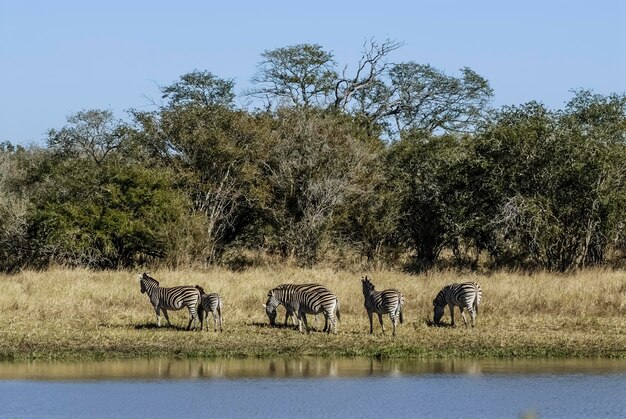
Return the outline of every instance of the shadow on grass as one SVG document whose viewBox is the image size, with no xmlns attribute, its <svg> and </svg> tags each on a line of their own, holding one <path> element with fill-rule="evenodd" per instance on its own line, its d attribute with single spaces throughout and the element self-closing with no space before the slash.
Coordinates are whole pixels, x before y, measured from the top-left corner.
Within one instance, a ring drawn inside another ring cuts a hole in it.
<svg viewBox="0 0 626 419">
<path fill-rule="evenodd" d="M 429 327 L 435 327 L 450 328 L 455 327 L 450 324 L 442 322 L 436 323 L 430 320 L 426 320 L 426 325 Z"/>
<path fill-rule="evenodd" d="M 250 325 L 262 328 L 284 329 L 297 329 L 297 326 L 289 325 L 285 326 L 284 324 L 277 324 L 273 326 L 272 326 L 267 322 L 254 322 L 250 323 L 247 323 Z"/>
<path fill-rule="evenodd" d="M 160 329 L 169 330 L 188 331 L 187 327 L 176 325 L 167 325 L 157 326 L 156 323 L 147 323 L 145 324 L 139 324 L 134 326 L 135 331 L 136 330 L 141 330 Z M 194 330 L 192 325 L 192 331 Z"/>
<path fill-rule="evenodd" d="M 246 324 L 261 328 L 273 329 L 282 330 L 292 330 L 297 331 L 299 330 L 297 325 L 295 326 L 290 324 L 285 326 L 283 323 L 278 323 L 271 327 L 268 322 L 252 322 Z M 310 327 L 309 333 L 327 333 L 322 330 L 315 327 Z M 304 331 L 304 324 L 303 329 Z"/>
</svg>

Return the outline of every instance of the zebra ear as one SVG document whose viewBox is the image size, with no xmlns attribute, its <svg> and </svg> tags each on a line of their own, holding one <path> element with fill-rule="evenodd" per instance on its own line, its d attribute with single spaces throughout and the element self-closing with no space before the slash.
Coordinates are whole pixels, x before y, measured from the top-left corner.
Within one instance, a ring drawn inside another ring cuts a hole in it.
<svg viewBox="0 0 626 419">
<path fill-rule="evenodd" d="M 262 304 L 265 309 L 267 307 L 266 304 Z"/>
</svg>

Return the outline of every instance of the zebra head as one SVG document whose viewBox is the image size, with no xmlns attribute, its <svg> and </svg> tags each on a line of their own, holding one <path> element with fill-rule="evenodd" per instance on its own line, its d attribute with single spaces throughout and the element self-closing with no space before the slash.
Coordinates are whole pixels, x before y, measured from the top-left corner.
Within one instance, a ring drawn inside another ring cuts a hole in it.
<svg viewBox="0 0 626 419">
<path fill-rule="evenodd" d="M 375 288 L 375 287 L 370 281 L 366 275 L 365 277 L 361 279 L 362 283 L 362 290 L 364 295 L 366 296 L 368 295 L 371 290 L 372 292 Z"/>
<path fill-rule="evenodd" d="M 438 324 L 443 316 L 444 312 L 444 307 L 435 305 L 434 308 L 434 323 Z"/>
<path fill-rule="evenodd" d="M 451 286 L 447 285 L 441 289 L 433 301 L 434 313 L 434 321 L 437 325 L 443 316 L 445 307 L 447 303 L 446 299 L 446 295 L 449 291 Z"/>
<path fill-rule="evenodd" d="M 270 326 L 275 326 L 275 322 L 277 314 L 277 307 L 280 303 L 276 298 L 274 294 L 274 290 L 270 290 L 268 293 L 268 300 L 264 305 L 267 315 L 269 319 Z"/>
<path fill-rule="evenodd" d="M 140 287 L 141 293 L 145 293 L 147 291 L 148 287 L 148 283 L 153 283 L 158 286 L 159 284 L 157 280 L 151 277 L 146 273 L 144 271 L 144 273 L 140 275 Z"/>
</svg>

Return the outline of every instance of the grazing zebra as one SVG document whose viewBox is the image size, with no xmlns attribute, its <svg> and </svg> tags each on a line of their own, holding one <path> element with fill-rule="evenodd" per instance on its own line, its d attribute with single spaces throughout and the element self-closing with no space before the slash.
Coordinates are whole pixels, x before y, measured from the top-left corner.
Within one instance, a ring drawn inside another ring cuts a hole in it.
<svg viewBox="0 0 626 419">
<path fill-rule="evenodd" d="M 303 332 L 302 323 L 303 322 L 307 332 L 310 332 L 305 314 L 312 314 L 323 313 L 325 318 L 325 332 L 330 333 L 331 329 L 336 335 L 336 319 L 340 321 L 340 314 L 338 308 L 338 300 L 336 296 L 326 288 L 317 284 L 284 284 L 272 289 L 268 293 L 268 299 L 264 306 L 270 322 L 270 325 L 274 326 L 277 313 L 276 309 L 278 305 L 283 304 L 287 311 L 287 317 L 295 315 L 298 322 L 298 327 L 301 333 Z"/>
<path fill-rule="evenodd" d="M 461 317 L 467 327 L 467 321 L 463 309 L 465 308 L 470 312 L 473 328 L 475 324 L 475 318 L 478 312 L 478 307 L 480 303 L 482 295 L 482 291 L 479 285 L 474 282 L 460 283 L 456 283 L 446 286 L 441 290 L 433 301 L 434 311 L 434 322 L 438 325 L 443 315 L 446 304 L 449 306 L 452 326 L 454 325 L 454 306 L 460 307 Z"/>
<path fill-rule="evenodd" d="M 382 315 L 388 313 L 393 326 L 393 336 L 396 336 L 396 330 L 397 322 L 403 323 L 403 306 L 405 301 L 402 292 L 396 289 L 389 289 L 381 291 L 377 291 L 366 275 L 362 280 L 362 289 L 364 297 L 364 305 L 369 318 L 370 328 L 370 334 L 373 334 L 373 313 L 377 313 L 383 334 L 385 333 Z"/>
<path fill-rule="evenodd" d="M 157 319 L 157 324 L 160 328 L 161 323 L 160 318 L 161 309 L 170 327 L 172 325 L 168 316 L 167 310 L 179 310 L 184 307 L 188 307 L 190 319 L 186 330 L 190 330 L 192 320 L 196 329 L 197 312 L 197 308 L 200 301 L 200 291 L 192 286 L 179 286 L 168 288 L 160 287 L 158 281 L 144 272 L 140 277 L 140 283 L 141 293 L 146 293 L 155 310 Z"/>
<path fill-rule="evenodd" d="M 208 312 L 212 313 L 214 324 L 214 331 L 217 331 L 217 324 L 219 320 L 219 331 L 222 332 L 222 300 L 218 293 L 214 293 L 206 294 L 203 288 L 197 285 L 194 287 L 199 290 L 201 294 L 200 304 L 198 309 L 198 313 L 200 321 L 200 328 L 202 331 L 204 318 L 206 313 L 207 322 L 206 323 L 206 330 L 208 331 L 209 327 L 208 320 Z"/>
<path fill-rule="evenodd" d="M 291 318 L 294 325 L 297 325 L 297 318 L 293 312 L 289 309 L 287 309 L 285 315 L 284 326 L 286 327 L 288 324 L 288 319 Z M 335 308 L 335 316 L 339 319 L 339 301 L 337 298 Z M 328 332 L 328 319 L 325 317 L 323 332 Z M 317 327 L 318 314 L 314 314 L 314 327 Z"/>
</svg>

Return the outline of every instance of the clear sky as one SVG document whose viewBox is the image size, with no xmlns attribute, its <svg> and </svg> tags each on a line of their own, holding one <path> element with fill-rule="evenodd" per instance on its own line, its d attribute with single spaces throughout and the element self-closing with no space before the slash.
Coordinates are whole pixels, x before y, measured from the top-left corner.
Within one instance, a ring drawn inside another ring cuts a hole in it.
<svg viewBox="0 0 626 419">
<path fill-rule="evenodd" d="M 0 140 L 21 144 L 44 144 L 46 130 L 63 127 L 68 115 L 83 109 L 96 108 L 110 109 L 121 118 L 129 108 L 151 109 L 147 97 L 159 98 L 157 85 L 167 85 L 193 69 L 208 70 L 222 78 L 235 78 L 238 92 L 248 88 L 261 54 L 265 50 L 301 43 L 316 43 L 333 52 L 339 64 L 355 64 L 365 40 L 373 37 L 380 41 L 390 38 L 406 44 L 389 57 L 392 62 L 412 61 L 429 64 L 456 76 L 460 67 L 468 66 L 490 81 L 495 92 L 494 107 L 536 100 L 558 109 L 571 97 L 570 89 L 587 88 L 603 94 L 626 91 L 626 0 L 526 0 L 522 1 L 484 0 L 343 1 L 339 0 L 286 1 L 116 0 L 91 1 L 85 0 L 0 0 Z"/>
</svg>

